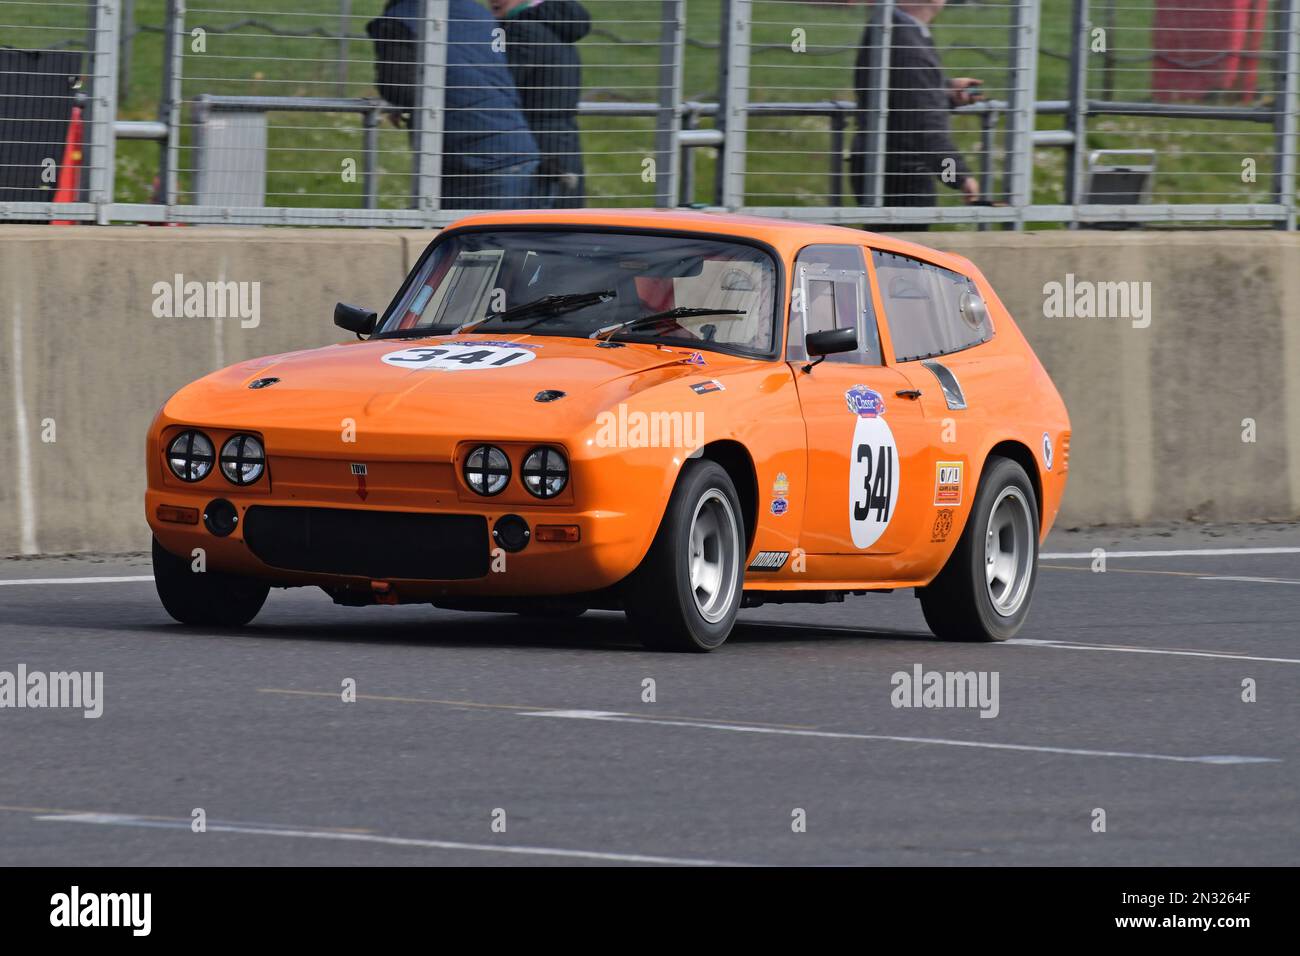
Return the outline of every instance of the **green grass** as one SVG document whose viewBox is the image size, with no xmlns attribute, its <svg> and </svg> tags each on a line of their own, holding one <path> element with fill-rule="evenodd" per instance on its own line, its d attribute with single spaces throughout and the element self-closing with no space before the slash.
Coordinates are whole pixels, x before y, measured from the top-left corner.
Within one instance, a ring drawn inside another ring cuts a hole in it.
<svg viewBox="0 0 1300 956">
<path fill-rule="evenodd" d="M 1264 124 L 1103 116 L 1090 121 L 1088 149 L 1151 148 L 1158 152 L 1153 201 L 1268 202 L 1274 131 Z M 347 76 L 338 77 L 339 41 L 322 37 L 282 37 L 256 26 L 227 34 L 209 33 L 206 54 L 186 52 L 184 95 L 188 100 L 201 93 L 374 96 L 372 46 L 364 37 L 346 44 Z M 754 0 L 751 100 L 760 102 L 853 99 L 853 60 L 868 8 L 859 3 Z M 275 206 L 358 208 L 362 186 L 342 180 L 341 160 L 361 157 L 360 119 L 345 115 L 280 113 L 270 119 L 267 202 Z M 659 0 L 587 0 L 597 30 L 581 44 L 587 99 L 654 101 L 659 80 Z M 831 139 L 826 119 L 809 117 L 750 119 L 747 200 L 752 205 L 830 204 Z M 591 205 L 644 205 L 653 199 L 653 185 L 641 181 L 641 161 L 653 152 L 653 120 L 586 117 L 582 121 Z M 1005 2 L 950 5 L 934 27 L 948 74 L 980 77 L 988 97 L 1007 98 L 1010 9 Z M 1152 66 L 1140 56 L 1150 46 L 1153 0 L 1120 6 L 1108 16 L 1103 0 L 1096 0 L 1093 19 L 1109 28 L 1110 64 L 1098 53 L 1091 58 L 1090 96 L 1149 100 Z M 218 27 L 251 17 L 280 29 L 338 31 L 340 0 L 296 0 L 254 4 L 244 0 L 192 0 L 186 26 Z M 130 80 L 118 115 L 135 120 L 156 118 L 162 83 L 164 0 L 136 0 L 136 36 Z M 685 96 L 714 100 L 719 80 L 720 0 L 688 0 L 687 50 L 683 69 Z M 85 15 L 79 4 L 0 2 L 0 22 L 51 29 L 5 30 L 0 42 L 29 47 L 82 35 Z M 1043 0 L 1037 91 L 1042 100 L 1066 96 L 1070 37 L 1070 0 Z M 380 135 L 380 194 L 383 208 L 406 207 L 411 167 L 407 133 L 387 127 Z M 158 165 L 157 145 L 123 141 L 118 145 L 117 198 L 122 201 L 149 201 Z M 1035 157 L 1035 202 L 1050 204 L 1063 201 L 1064 150 L 1040 148 Z M 698 202 L 713 201 L 714 150 L 695 150 Z M 979 147 L 977 120 L 959 116 L 954 123 L 958 146 L 976 164 Z M 194 161 L 188 108 L 182 156 L 182 201 L 189 201 Z M 365 21 L 381 9 L 382 0 L 352 0 L 351 33 L 363 36 Z M 1257 161 L 1256 183 L 1241 180 L 1242 159 Z M 806 53 L 790 49 L 795 28 L 806 33 Z M 1062 118 L 1043 116 L 1038 128 L 1060 128 Z M 959 197 L 942 189 L 941 202 L 955 204 Z M 294 15 L 257 9 L 268 6 L 297 11 Z"/>
</svg>

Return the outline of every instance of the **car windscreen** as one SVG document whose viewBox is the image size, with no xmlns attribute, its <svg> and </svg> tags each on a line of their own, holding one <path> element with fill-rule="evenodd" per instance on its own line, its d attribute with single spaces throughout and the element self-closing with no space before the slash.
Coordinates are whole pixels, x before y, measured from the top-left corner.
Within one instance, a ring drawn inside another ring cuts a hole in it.
<svg viewBox="0 0 1300 956">
<path fill-rule="evenodd" d="M 478 322 L 475 331 L 526 332 L 539 335 L 615 338 L 765 356 L 774 350 L 776 269 L 770 254 L 755 246 L 706 236 L 658 233 L 586 232 L 576 230 L 496 229 L 451 232 L 437 241 L 376 334 L 380 337 L 449 333 Z"/>
</svg>

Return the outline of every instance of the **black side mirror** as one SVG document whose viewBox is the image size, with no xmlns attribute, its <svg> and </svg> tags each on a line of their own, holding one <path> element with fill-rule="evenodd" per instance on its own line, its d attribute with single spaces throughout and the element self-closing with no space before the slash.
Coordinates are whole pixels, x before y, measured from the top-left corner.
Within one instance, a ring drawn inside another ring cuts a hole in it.
<svg viewBox="0 0 1300 956">
<path fill-rule="evenodd" d="M 377 320 L 377 313 L 363 308 L 342 303 L 337 303 L 334 312 L 334 324 L 343 329 L 354 333 L 359 336 L 373 333 Z"/>
<path fill-rule="evenodd" d="M 805 337 L 805 346 L 808 356 L 816 359 L 802 367 L 803 372 L 809 372 L 828 355 L 855 351 L 858 347 L 856 330 L 852 328 L 843 328 L 808 333 Z"/>
</svg>

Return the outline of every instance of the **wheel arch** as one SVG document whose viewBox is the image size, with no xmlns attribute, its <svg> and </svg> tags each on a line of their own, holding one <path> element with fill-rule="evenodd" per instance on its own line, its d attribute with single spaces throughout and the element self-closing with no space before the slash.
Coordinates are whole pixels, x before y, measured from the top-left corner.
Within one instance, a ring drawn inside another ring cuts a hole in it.
<svg viewBox="0 0 1300 956">
<path fill-rule="evenodd" d="M 1020 465 L 1029 477 L 1036 499 L 1035 503 L 1040 529 L 1043 527 L 1045 518 L 1044 511 L 1045 505 L 1043 491 L 1042 477 L 1034 453 L 1023 443 L 1014 439 L 1008 439 L 997 443 L 987 451 L 981 470 L 981 481 L 989 466 L 989 459 L 994 456 L 1010 459 Z"/>
<path fill-rule="evenodd" d="M 726 471 L 736 489 L 741 505 L 745 533 L 745 556 L 755 539 L 758 514 L 758 486 L 755 466 L 749 450 L 740 442 L 728 438 L 708 443 L 702 449 L 701 457 L 715 462 Z"/>
</svg>

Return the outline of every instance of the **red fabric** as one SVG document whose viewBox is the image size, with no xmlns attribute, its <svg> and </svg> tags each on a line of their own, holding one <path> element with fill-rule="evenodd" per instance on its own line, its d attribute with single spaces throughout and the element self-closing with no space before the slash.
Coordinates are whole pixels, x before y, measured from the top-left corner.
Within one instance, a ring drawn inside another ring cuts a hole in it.
<svg viewBox="0 0 1300 956">
<path fill-rule="evenodd" d="M 1158 0 L 1153 25 L 1152 46 L 1155 52 L 1152 80 L 1153 99 L 1158 102 L 1200 100 L 1213 91 L 1234 91 L 1245 100 L 1253 99 L 1256 89 L 1259 53 L 1267 26 L 1268 0 Z"/>
<path fill-rule="evenodd" d="M 443 256 L 441 262 L 437 264 L 430 276 L 423 285 L 436 290 L 443 280 L 451 264 L 451 257 Z M 421 316 L 413 311 L 408 310 L 399 322 L 398 329 L 402 330 L 415 327 Z"/>
</svg>

